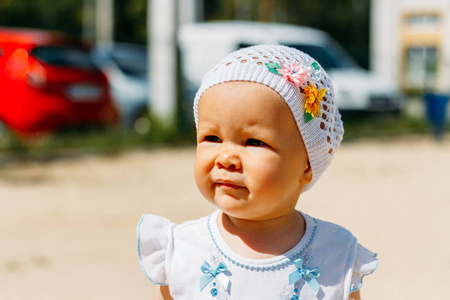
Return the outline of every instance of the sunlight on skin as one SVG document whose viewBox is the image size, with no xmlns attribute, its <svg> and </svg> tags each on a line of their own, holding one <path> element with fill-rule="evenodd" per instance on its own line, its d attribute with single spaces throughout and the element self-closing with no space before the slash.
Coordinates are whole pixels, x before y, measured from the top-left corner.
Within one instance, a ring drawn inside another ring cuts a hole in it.
<svg viewBox="0 0 450 300">
<path fill-rule="evenodd" d="M 195 166 L 195 177 L 197 185 L 205 198 L 219 208 L 223 212 L 216 222 L 226 243 L 238 254 L 255 259 L 262 259 L 279 255 L 292 248 L 304 234 L 304 220 L 295 208 L 303 186 L 311 181 L 311 171 L 304 145 L 292 115 L 287 106 L 276 92 L 262 85 L 251 83 L 234 82 L 216 85 L 205 92 L 199 105 L 199 125 L 197 135 L 197 154 Z M 164 300 L 171 299 L 169 286 L 156 286 L 153 300 Z M 351 294 L 349 299 L 360 300 L 360 295 L 358 291 Z M 231 178 L 222 179 L 225 169 Z M 252 136 L 252 143 L 248 144 L 248 135 Z M 276 241 L 268 244 L 267 240 Z"/>
</svg>

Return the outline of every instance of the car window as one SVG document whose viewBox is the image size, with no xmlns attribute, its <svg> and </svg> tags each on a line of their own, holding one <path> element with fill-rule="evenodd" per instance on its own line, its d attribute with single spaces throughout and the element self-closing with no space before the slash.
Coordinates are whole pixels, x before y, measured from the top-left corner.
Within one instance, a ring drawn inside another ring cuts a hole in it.
<svg viewBox="0 0 450 300">
<path fill-rule="evenodd" d="M 343 68 L 342 60 L 338 59 L 335 54 L 328 50 L 322 47 L 313 45 L 288 45 L 291 47 L 295 48 L 308 54 L 320 63 L 321 66 L 325 69 L 336 69 Z"/>
<path fill-rule="evenodd" d="M 145 58 L 141 57 L 137 57 L 133 59 L 133 57 L 113 57 L 115 56 L 111 57 L 111 58 L 121 70 L 124 73 L 130 76 L 141 77 L 145 77 L 147 74 L 147 62 Z"/>
<path fill-rule="evenodd" d="M 46 63 L 54 66 L 67 67 L 73 67 L 86 68 L 91 69 L 96 67 L 91 60 L 88 52 L 81 49 L 63 46 L 41 46 L 33 49 L 30 54 Z"/>
</svg>

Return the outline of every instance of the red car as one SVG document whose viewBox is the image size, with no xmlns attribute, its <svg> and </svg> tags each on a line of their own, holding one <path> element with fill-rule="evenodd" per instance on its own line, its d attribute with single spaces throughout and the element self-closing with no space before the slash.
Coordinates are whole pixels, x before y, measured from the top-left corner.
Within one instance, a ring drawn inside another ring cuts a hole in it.
<svg viewBox="0 0 450 300">
<path fill-rule="evenodd" d="M 81 41 L 60 33 L 38 30 L 0 28 L 0 122 L 14 132 L 25 134 L 30 133 L 54 131 L 60 129 L 70 127 L 105 125 L 115 125 L 118 121 L 118 115 L 110 96 L 106 77 L 91 61 L 88 50 Z"/>
</svg>

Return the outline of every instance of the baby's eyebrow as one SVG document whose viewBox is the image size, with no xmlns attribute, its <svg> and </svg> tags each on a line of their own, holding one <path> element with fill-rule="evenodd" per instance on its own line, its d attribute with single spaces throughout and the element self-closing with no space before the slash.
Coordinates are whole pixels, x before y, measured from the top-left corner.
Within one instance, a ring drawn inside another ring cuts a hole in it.
<svg viewBox="0 0 450 300">
<path fill-rule="evenodd" d="M 205 128 L 206 127 L 214 127 L 216 126 L 215 122 L 204 120 L 206 121 L 202 121 L 198 123 L 198 127 L 200 128 L 201 127 Z"/>
<path fill-rule="evenodd" d="M 262 135 L 266 135 L 271 132 L 272 132 L 274 128 L 270 126 L 262 126 L 264 125 L 260 123 L 256 123 L 254 124 L 246 125 L 244 129 L 243 129 L 245 133 L 249 134 Z"/>
<path fill-rule="evenodd" d="M 208 115 L 208 116 L 202 118 L 198 120 L 198 127 L 203 126 L 211 125 L 215 125 L 215 118 L 212 116 Z"/>
<path fill-rule="evenodd" d="M 217 130 L 217 125 L 212 122 L 205 121 L 200 123 L 198 123 L 197 133 L 212 132 L 218 131 Z"/>
<path fill-rule="evenodd" d="M 273 135 L 270 134 L 269 130 L 260 129 L 256 130 L 257 129 L 253 130 L 249 129 L 251 130 L 245 130 L 244 134 L 246 135 L 248 139 L 254 139 L 262 141 L 266 143 L 270 143 L 271 145 L 274 141 L 274 139 Z"/>
</svg>

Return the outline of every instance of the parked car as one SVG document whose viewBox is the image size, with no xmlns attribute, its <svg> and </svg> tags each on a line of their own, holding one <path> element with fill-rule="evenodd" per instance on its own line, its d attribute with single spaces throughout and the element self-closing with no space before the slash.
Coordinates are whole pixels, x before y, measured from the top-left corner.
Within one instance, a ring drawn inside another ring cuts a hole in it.
<svg viewBox="0 0 450 300">
<path fill-rule="evenodd" d="M 130 128 L 136 125 L 135 123 L 139 118 L 148 109 L 148 94 L 149 92 L 147 70 L 147 49 L 145 46 L 125 43 L 115 43 L 111 44 L 101 44 L 92 49 L 91 56 L 96 65 L 104 72 L 108 79 L 111 94 L 121 116 L 122 123 L 125 128 Z"/>
<path fill-rule="evenodd" d="M 102 70 L 109 80 L 111 94 L 121 116 L 123 128 L 135 130 L 140 133 L 146 133 L 150 128 L 150 123 L 147 112 L 151 109 L 151 101 L 149 101 L 151 88 L 148 81 L 148 55 L 147 47 L 141 45 L 126 43 L 115 43 L 111 44 L 101 44 L 92 49 L 91 56 L 96 65 Z M 182 124 L 188 126 L 193 125 L 192 106 L 192 101 L 196 92 L 197 86 L 183 84 L 180 107 L 181 111 L 178 115 Z"/>
<path fill-rule="evenodd" d="M 110 126 L 118 123 L 118 115 L 110 96 L 108 89 L 108 81 L 101 71 L 94 65 L 89 56 L 89 49 L 79 40 L 60 33 L 40 30 L 0 28 L 0 118 L 1 128 L 5 127 L 16 133 L 25 134 L 54 131 L 69 127 L 90 126 Z"/>
<path fill-rule="evenodd" d="M 239 21 L 222 21 L 220 22 L 212 22 L 185 24 L 181 28 L 179 36 L 182 55 L 183 69 L 186 70 L 185 77 L 189 85 L 199 86 L 203 75 L 227 54 L 240 48 L 258 44 L 281 44 L 299 49 L 315 58 L 327 71 L 334 84 L 336 95 L 336 103 L 340 110 L 397 112 L 402 108 L 403 100 L 399 87 L 390 82 L 376 76 L 372 73 L 357 66 L 353 59 L 328 35 L 322 31 L 306 27 L 283 24 Z"/>
</svg>

